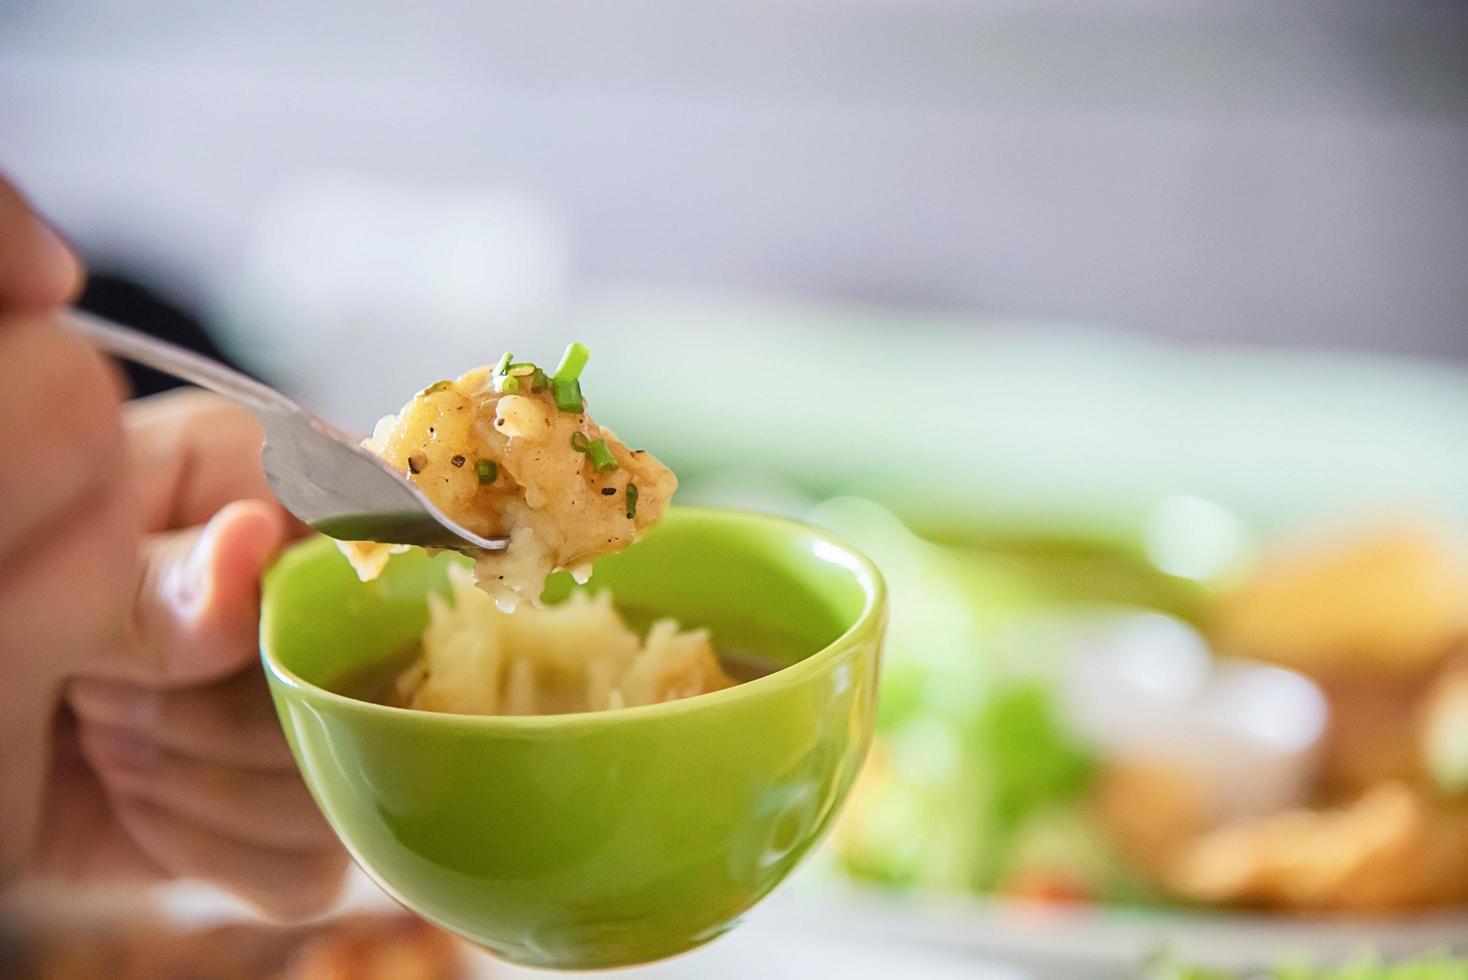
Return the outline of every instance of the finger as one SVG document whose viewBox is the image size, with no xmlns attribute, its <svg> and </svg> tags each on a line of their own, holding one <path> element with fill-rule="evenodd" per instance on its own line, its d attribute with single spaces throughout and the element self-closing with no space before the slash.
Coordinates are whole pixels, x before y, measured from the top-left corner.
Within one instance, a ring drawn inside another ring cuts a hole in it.
<svg viewBox="0 0 1468 980">
<path fill-rule="evenodd" d="M 128 406 L 125 420 L 129 443 L 129 464 L 142 503 L 145 525 L 158 531 L 191 526 L 202 523 L 228 503 L 242 499 L 273 500 L 258 459 L 264 436 L 258 421 L 248 411 L 216 395 L 194 389 L 184 389 L 138 400 Z"/>
<path fill-rule="evenodd" d="M 79 499 L 104 487 L 126 483 L 121 414 L 122 385 L 119 374 L 81 339 L 62 329 L 46 317 L 11 317 L 0 323 L 0 442 L 5 458 L 0 468 L 0 501 L 4 501 L 4 516 L 0 523 L 0 561 L 12 557 L 22 543 L 30 543 Z"/>
<path fill-rule="evenodd" d="M 142 850 L 172 877 L 203 879 L 226 888 L 255 905 L 266 915 L 283 920 L 307 919 L 328 909 L 340 889 L 347 858 L 339 846 L 307 853 L 288 852 L 248 844 L 210 830 L 160 805 L 115 792 L 111 797 L 113 807 L 125 829 Z"/>
<path fill-rule="evenodd" d="M 259 461 L 264 432 L 252 413 L 219 396 L 194 389 L 183 389 L 129 403 L 126 417 L 131 471 L 138 487 L 146 527 L 159 531 L 201 523 L 229 502 L 245 498 L 275 502 Z M 298 538 L 310 530 L 287 514 L 287 536 Z"/>
<path fill-rule="evenodd" d="M 209 687 L 169 691 L 115 681 L 79 679 L 71 683 L 67 697 L 75 713 L 87 723 L 118 729 L 152 742 L 163 749 L 206 762 L 262 770 L 295 771 L 293 759 L 275 713 L 264 678 L 258 670 L 248 668 L 235 677 Z"/>
<path fill-rule="evenodd" d="M 122 730 L 84 723 L 79 732 L 82 749 L 88 761 L 110 791 L 148 801 L 205 829 L 244 843 L 286 851 L 309 851 L 335 845 L 335 838 L 295 770 L 264 772 L 201 762 L 160 748 L 157 744 Z"/>
<path fill-rule="evenodd" d="M 108 651 L 85 674 L 171 688 L 222 679 L 253 660 L 256 653 L 260 577 L 281 541 L 283 530 L 279 511 L 262 501 L 241 501 L 226 506 L 203 528 L 155 536 L 144 548 L 127 636 L 120 649 Z"/>
<path fill-rule="evenodd" d="M 151 883 L 162 879 L 159 867 L 142 853 L 114 818 L 102 783 L 83 755 L 78 738 L 76 718 L 63 712 L 56 725 L 55 742 L 46 788 L 40 830 L 27 865 L 27 872 L 40 878 L 56 879 L 84 884 L 98 881 Z"/>
<path fill-rule="evenodd" d="M 0 308 L 15 310 L 52 308 L 63 305 L 73 300 L 80 290 L 83 275 L 81 263 L 57 232 L 38 216 L 15 187 L 0 177 Z"/>
</svg>

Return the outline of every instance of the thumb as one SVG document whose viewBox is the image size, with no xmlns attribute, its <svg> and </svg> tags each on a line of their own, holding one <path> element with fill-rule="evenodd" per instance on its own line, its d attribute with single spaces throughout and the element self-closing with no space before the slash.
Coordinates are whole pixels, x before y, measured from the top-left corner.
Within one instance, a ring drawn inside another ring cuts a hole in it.
<svg viewBox="0 0 1468 980">
<path fill-rule="evenodd" d="M 284 521 L 278 508 L 262 501 L 239 501 L 223 507 L 204 527 L 156 535 L 145 545 L 125 656 L 124 671 L 142 683 L 175 686 L 210 682 L 235 672 L 254 658 L 257 645 L 260 576 L 284 538 Z"/>
</svg>

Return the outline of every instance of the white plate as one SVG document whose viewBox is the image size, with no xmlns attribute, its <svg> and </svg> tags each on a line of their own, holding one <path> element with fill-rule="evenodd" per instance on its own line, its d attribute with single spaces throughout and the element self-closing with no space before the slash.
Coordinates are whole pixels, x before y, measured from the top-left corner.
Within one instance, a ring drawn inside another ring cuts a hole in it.
<svg viewBox="0 0 1468 980">
<path fill-rule="evenodd" d="M 1086 906 L 1064 907 L 1032 906 L 1005 900 L 901 898 L 855 887 L 803 888 L 772 900 L 771 909 L 789 928 L 811 936 L 859 935 L 868 940 L 904 944 L 916 949 L 968 953 L 976 961 L 1005 963 L 1034 978 L 1132 978 L 1142 964 L 1164 952 L 1187 961 L 1228 969 L 1260 968 L 1304 954 L 1331 963 L 1373 949 L 1390 960 L 1431 952 L 1468 952 L 1468 909 L 1393 919 L 1309 918 L 1218 912 L 1144 910 Z"/>
</svg>

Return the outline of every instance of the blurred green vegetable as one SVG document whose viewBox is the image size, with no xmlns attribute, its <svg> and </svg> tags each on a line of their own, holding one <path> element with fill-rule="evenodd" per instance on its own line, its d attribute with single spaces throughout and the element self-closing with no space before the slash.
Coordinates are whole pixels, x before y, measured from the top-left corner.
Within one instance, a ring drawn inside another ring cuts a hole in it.
<svg viewBox="0 0 1468 980">
<path fill-rule="evenodd" d="M 840 857 L 849 874 L 884 886 L 986 892 L 1049 875 L 1065 894 L 1120 897 L 1140 893 L 1110 849 L 1085 803 L 1094 773 L 1093 759 L 1064 729 L 1053 689 L 1054 649 L 1021 643 L 1017 656 L 1006 653 L 1003 638 L 1034 617 L 1049 619 L 1068 606 L 1077 589 L 1060 601 L 1032 569 L 1017 569 L 1010 557 L 942 547 L 919 538 L 878 504 L 849 498 L 830 501 L 816 508 L 811 518 L 848 538 L 877 562 L 888 581 L 892 609 L 878 718 L 879 758 L 865 778 L 840 837 Z"/>
<path fill-rule="evenodd" d="M 1020 682 L 994 693 L 975 721 L 973 748 L 976 758 L 982 759 L 993 800 L 991 814 L 997 829 L 1009 830 L 1031 814 L 1055 802 L 1074 797 L 1089 784 L 1092 771 L 1091 759 L 1063 733 L 1057 718 L 1052 690 L 1037 682 Z"/>
<path fill-rule="evenodd" d="M 1378 955 L 1368 954 L 1340 966 L 1322 967 L 1306 962 L 1291 963 L 1260 971 L 1232 972 L 1191 965 L 1165 960 L 1150 967 L 1142 980 L 1468 980 L 1468 959 L 1441 954 L 1433 954 L 1406 962 L 1386 965 Z"/>
<path fill-rule="evenodd" d="M 969 741 L 969 778 L 975 783 L 978 802 L 975 831 L 985 844 L 970 873 L 970 885 L 979 890 L 991 890 L 1001 885 L 1004 872 L 1012 869 L 1011 851 L 1022 828 L 1031 819 L 1081 797 L 1089 787 L 1093 771 L 1092 759 L 1064 733 L 1058 721 L 1051 687 L 1036 681 L 1019 681 L 995 690 L 973 721 Z"/>
</svg>

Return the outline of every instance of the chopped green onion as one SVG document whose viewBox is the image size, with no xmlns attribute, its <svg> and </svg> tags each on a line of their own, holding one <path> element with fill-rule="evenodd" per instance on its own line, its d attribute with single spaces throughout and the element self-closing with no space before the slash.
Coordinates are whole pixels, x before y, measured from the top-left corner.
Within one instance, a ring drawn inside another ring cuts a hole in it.
<svg viewBox="0 0 1468 980">
<path fill-rule="evenodd" d="M 521 377 L 533 374 L 538 368 L 532 363 L 513 363 L 508 366 L 505 373 L 514 376 Z"/>
<path fill-rule="evenodd" d="M 579 342 L 574 342 L 567 346 L 553 377 L 558 380 L 573 380 L 578 379 L 589 358 L 589 350 L 585 345 Z"/>
<path fill-rule="evenodd" d="M 506 394 L 513 394 L 519 391 L 520 383 L 519 378 L 511 375 L 505 375 L 496 379 L 496 389 L 499 393 Z"/>
<path fill-rule="evenodd" d="M 549 387 L 550 381 L 548 377 L 541 368 L 536 367 L 532 375 L 531 388 L 532 393 L 537 394 L 545 390 Z"/>
<path fill-rule="evenodd" d="M 512 352 L 506 351 L 502 356 L 497 363 L 493 373 L 496 375 L 502 375 L 506 373 L 513 360 Z"/>
<path fill-rule="evenodd" d="M 493 461 L 481 459 L 476 462 L 476 471 L 479 484 L 484 485 L 489 484 L 494 482 L 497 476 L 497 466 Z"/>
<path fill-rule="evenodd" d="M 574 378 L 565 379 L 558 376 L 551 379 L 551 387 L 554 399 L 559 410 L 563 412 L 574 413 L 581 413 L 584 409 L 584 401 L 578 380 Z"/>
<path fill-rule="evenodd" d="M 422 390 L 421 395 L 431 395 L 442 391 L 449 390 L 453 387 L 453 382 L 446 380 L 440 380 Z"/>
<path fill-rule="evenodd" d="M 571 435 L 570 440 L 570 444 L 573 449 L 578 452 L 585 453 L 589 451 L 590 442 L 584 433 L 578 430 Z"/>
<path fill-rule="evenodd" d="M 617 462 L 604 439 L 597 439 L 590 442 L 586 453 L 597 471 L 603 471 L 617 468 Z"/>
<path fill-rule="evenodd" d="M 626 506 L 625 513 L 627 518 L 631 519 L 635 518 L 639 492 L 636 485 L 629 483 L 626 488 L 625 494 Z"/>
</svg>

